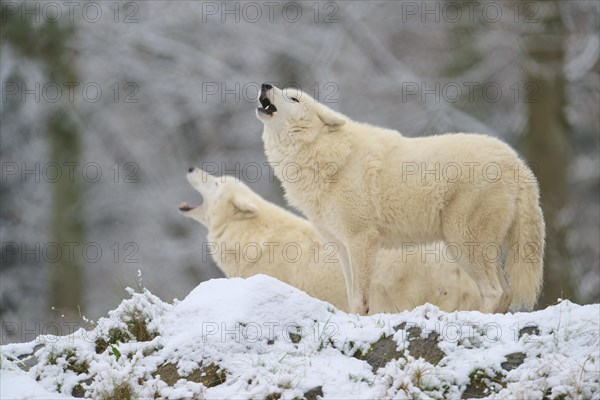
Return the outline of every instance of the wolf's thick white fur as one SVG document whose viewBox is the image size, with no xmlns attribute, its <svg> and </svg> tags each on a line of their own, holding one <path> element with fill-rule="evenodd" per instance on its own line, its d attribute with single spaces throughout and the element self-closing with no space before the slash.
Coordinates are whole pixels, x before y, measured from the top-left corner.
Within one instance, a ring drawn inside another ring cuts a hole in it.
<svg viewBox="0 0 600 400">
<path fill-rule="evenodd" d="M 396 247 L 405 242 L 432 242 L 441 240 L 452 245 L 460 264 L 478 285 L 482 299 L 481 312 L 506 312 L 510 307 L 530 309 L 535 305 L 542 282 L 545 227 L 539 201 L 538 184 L 530 169 L 507 144 L 486 135 L 461 133 L 415 138 L 404 137 L 399 132 L 356 122 L 332 110 L 296 89 L 280 89 L 263 85 L 256 116 L 264 123 L 263 138 L 266 154 L 285 190 L 288 201 L 306 215 L 326 241 L 334 241 L 346 250 L 341 259 L 352 312 L 368 314 L 369 296 L 376 255 L 381 247 Z M 500 248 L 506 251 L 506 264 L 503 270 L 500 254 Z"/>
<path fill-rule="evenodd" d="M 345 284 L 337 258 L 335 246 L 324 243 L 309 222 L 265 200 L 245 185 L 230 176 L 216 177 L 196 169 L 187 176 L 192 186 L 202 194 L 204 201 L 202 205 L 182 213 L 207 227 L 209 244 L 206 248 L 225 275 L 246 277 L 258 274 L 267 274 L 298 288 L 345 311 L 349 310 Z M 370 299 L 371 312 L 397 312 L 413 308 L 422 304 L 431 303 L 446 311 L 479 309 L 480 297 L 476 284 L 457 265 L 441 258 L 435 263 L 430 253 L 425 259 L 431 262 L 425 263 L 421 261 L 426 254 L 418 246 L 406 247 L 404 254 L 399 250 L 382 250 L 378 256 L 372 287 L 373 294 Z"/>
</svg>

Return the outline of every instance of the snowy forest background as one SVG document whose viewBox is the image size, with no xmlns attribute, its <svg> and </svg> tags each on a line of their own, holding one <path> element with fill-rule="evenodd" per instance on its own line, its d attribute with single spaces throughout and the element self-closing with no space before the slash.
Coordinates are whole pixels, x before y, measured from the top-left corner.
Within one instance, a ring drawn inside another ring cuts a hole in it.
<svg viewBox="0 0 600 400">
<path fill-rule="evenodd" d="M 206 232 L 202 226 L 178 214 L 178 202 L 197 198 L 184 177 L 188 166 L 216 166 L 219 173 L 236 173 L 266 199 L 286 207 L 278 182 L 271 179 L 261 141 L 262 124 L 254 116 L 256 89 L 264 81 L 297 86 L 355 119 L 399 130 L 408 137 L 455 131 L 488 133 L 511 143 L 533 166 L 540 182 L 548 235 L 544 291 L 539 308 L 565 297 L 579 303 L 597 302 L 600 294 L 599 250 L 600 98 L 599 1 L 445 1 L 264 2 L 136 1 L 112 2 L 2 1 L 1 72 L 2 87 L 1 142 L 2 174 L 0 204 L 2 256 L 0 287 L 2 342 L 31 340 L 39 333 L 69 333 L 70 321 L 80 323 L 80 315 L 95 319 L 115 307 L 126 294 L 124 288 L 141 284 L 163 299 L 182 298 L 202 280 L 222 276 L 211 260 L 203 261 L 201 251 Z M 255 165 L 262 166 L 257 180 Z"/>
</svg>

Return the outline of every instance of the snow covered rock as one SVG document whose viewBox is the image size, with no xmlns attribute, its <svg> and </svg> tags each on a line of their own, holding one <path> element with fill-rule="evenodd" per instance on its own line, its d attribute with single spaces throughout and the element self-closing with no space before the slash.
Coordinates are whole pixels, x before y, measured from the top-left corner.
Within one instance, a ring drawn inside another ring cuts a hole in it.
<svg viewBox="0 0 600 400">
<path fill-rule="evenodd" d="M 445 313 L 428 304 L 409 312 L 360 317 L 343 313 L 335 308 L 273 278 L 260 275 L 245 279 L 216 279 L 202 283 L 183 300 L 165 303 L 146 290 L 135 294 L 87 330 L 81 329 L 69 336 L 40 336 L 34 342 L 1 346 L 1 398 L 186 398 L 235 399 L 400 398 L 441 399 L 479 398 L 600 399 L 599 304 L 581 306 L 565 301 L 538 312 L 495 315 L 467 312 Z"/>
</svg>

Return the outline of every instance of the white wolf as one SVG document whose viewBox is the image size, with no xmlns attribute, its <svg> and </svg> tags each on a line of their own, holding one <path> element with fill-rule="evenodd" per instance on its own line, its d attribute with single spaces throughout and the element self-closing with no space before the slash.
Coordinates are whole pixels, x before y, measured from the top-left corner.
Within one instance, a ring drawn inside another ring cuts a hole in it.
<svg viewBox="0 0 600 400">
<path fill-rule="evenodd" d="M 263 83 L 258 101 L 257 117 L 264 123 L 263 139 L 267 157 L 285 190 L 288 201 L 306 215 L 326 241 L 335 241 L 347 251 L 340 254 L 352 312 L 368 314 L 369 291 L 375 256 L 381 247 L 396 247 L 405 242 L 430 242 L 442 240 L 451 245 L 462 266 L 478 285 L 482 299 L 481 312 L 506 312 L 509 307 L 530 309 L 535 305 L 542 281 L 544 240 L 545 232 L 537 182 L 531 171 L 507 144 L 486 135 L 460 133 L 416 138 L 403 137 L 399 132 L 356 122 L 316 101 L 301 91 L 291 88 L 282 90 Z M 507 249 L 505 269 L 501 264 L 502 248 Z"/>
<path fill-rule="evenodd" d="M 182 214 L 198 221 L 209 229 L 208 241 L 203 250 L 211 255 L 222 271 L 228 276 L 248 277 L 257 274 L 267 274 L 298 288 L 345 311 L 349 310 L 345 286 L 340 266 L 336 259 L 336 246 L 324 244 L 309 222 L 265 200 L 233 176 L 215 177 L 199 169 L 191 169 L 187 176 L 188 181 L 204 197 L 201 206 L 191 206 L 184 202 L 180 207 Z M 413 308 L 422 304 L 431 303 L 446 311 L 463 310 L 476 310 L 480 305 L 480 296 L 476 285 L 456 264 L 441 258 L 435 263 L 429 253 L 429 263 L 422 263 L 422 249 L 415 245 L 404 252 L 397 250 L 383 250 L 378 256 L 372 287 L 373 295 L 370 299 L 371 312 L 397 312 Z"/>
</svg>

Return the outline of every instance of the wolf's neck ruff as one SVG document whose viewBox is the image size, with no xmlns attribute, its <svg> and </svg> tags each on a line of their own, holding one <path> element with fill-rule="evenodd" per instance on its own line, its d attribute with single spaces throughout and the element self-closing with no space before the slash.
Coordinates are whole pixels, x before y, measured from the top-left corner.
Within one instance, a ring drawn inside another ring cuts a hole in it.
<svg viewBox="0 0 600 400">
<path fill-rule="evenodd" d="M 293 138 L 294 133 L 280 132 L 265 127 L 263 137 L 266 155 L 283 187 L 287 198 L 293 206 L 298 208 L 300 204 L 312 204 L 316 210 L 331 186 L 337 184 L 337 178 L 351 158 L 352 150 L 352 143 L 347 133 L 329 132 L 320 135 L 312 142 L 298 141 Z M 310 214 L 308 210 L 304 213 Z"/>
</svg>

